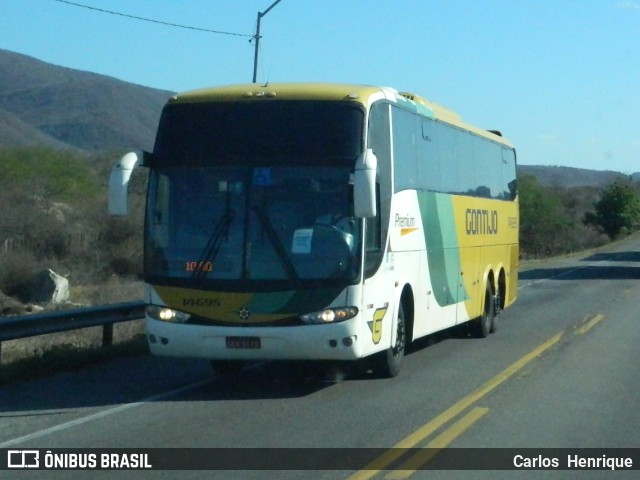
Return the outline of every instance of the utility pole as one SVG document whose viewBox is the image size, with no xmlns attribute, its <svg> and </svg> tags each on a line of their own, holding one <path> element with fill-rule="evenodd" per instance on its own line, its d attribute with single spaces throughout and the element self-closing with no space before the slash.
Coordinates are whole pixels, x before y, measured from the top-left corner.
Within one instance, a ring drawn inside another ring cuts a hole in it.
<svg viewBox="0 0 640 480">
<path fill-rule="evenodd" d="M 255 42 L 254 64 L 253 73 L 253 83 L 256 83 L 257 79 L 258 55 L 259 50 L 260 32 L 260 28 L 261 18 L 263 17 L 278 4 L 282 0 L 276 0 L 268 9 L 263 12 L 258 12 L 257 17 L 256 32 L 253 38 Z"/>
</svg>

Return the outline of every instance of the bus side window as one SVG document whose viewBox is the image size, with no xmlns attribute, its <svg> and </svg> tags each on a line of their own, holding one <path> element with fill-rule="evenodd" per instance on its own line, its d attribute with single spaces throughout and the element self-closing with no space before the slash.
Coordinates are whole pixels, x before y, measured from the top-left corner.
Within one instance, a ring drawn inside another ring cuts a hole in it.
<svg viewBox="0 0 640 480">
<path fill-rule="evenodd" d="M 390 104 L 380 101 L 372 106 L 369 119 L 368 134 L 368 147 L 374 151 L 378 160 L 378 170 L 376 190 L 377 212 L 376 217 L 366 219 L 365 256 L 364 273 L 366 277 L 370 277 L 376 272 L 382 261 L 383 251 L 388 233 L 392 191 L 391 146 L 391 137 Z"/>
<path fill-rule="evenodd" d="M 377 215 L 366 219 L 365 234 L 365 276 L 368 277 L 373 274 L 380 264 L 383 253 L 382 236 L 380 214 L 380 185 L 376 184 L 376 189 Z"/>
</svg>

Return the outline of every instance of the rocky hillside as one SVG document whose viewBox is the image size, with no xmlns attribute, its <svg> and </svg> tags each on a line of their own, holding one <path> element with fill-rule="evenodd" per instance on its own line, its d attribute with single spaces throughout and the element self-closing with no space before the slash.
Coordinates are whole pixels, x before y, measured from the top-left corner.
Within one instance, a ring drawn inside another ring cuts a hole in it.
<svg viewBox="0 0 640 480">
<path fill-rule="evenodd" d="M 530 175 L 536 177 L 541 185 L 550 186 L 559 186 L 568 188 L 583 187 L 603 187 L 610 184 L 617 179 L 629 177 L 621 173 L 610 171 L 599 171 L 570 167 L 556 166 L 518 165 L 518 175 Z M 633 174 L 634 179 L 640 178 L 640 173 Z"/>
<path fill-rule="evenodd" d="M 151 149 L 161 108 L 172 93 L 125 82 L 105 76 L 52 65 L 27 56 L 0 49 L 0 147 L 43 145 L 58 148 L 69 148 L 92 152 L 138 148 Z"/>
<path fill-rule="evenodd" d="M 91 153 L 137 149 L 151 150 L 161 108 L 172 93 L 128 83 L 106 76 L 57 66 L 20 54 L 0 49 L 0 148 L 36 145 L 77 150 Z M 591 186 L 602 187 L 623 174 L 565 167 L 519 166 L 519 174 L 534 175 L 542 185 L 573 187 Z"/>
</svg>

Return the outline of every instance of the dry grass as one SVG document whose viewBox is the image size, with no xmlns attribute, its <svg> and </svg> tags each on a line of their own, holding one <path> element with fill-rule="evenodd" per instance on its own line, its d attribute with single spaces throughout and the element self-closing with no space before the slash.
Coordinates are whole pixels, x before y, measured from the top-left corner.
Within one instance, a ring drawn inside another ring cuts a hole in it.
<svg viewBox="0 0 640 480">
<path fill-rule="evenodd" d="M 143 299 L 144 285 L 142 281 L 119 277 L 114 275 L 105 282 L 99 285 L 81 286 L 70 287 L 70 301 L 77 305 L 92 306 L 124 302 Z"/>
<path fill-rule="evenodd" d="M 93 327 L 2 342 L 0 348 L 0 378 L 2 382 L 39 377 L 58 371 L 77 368 L 86 364 L 104 360 L 123 353 L 137 354 L 146 353 L 146 345 L 143 319 L 113 324 L 113 345 L 109 347 L 102 347 L 103 327 Z M 72 287 L 70 293 L 70 304 L 61 306 L 43 305 L 44 311 L 67 309 L 83 306 L 123 302 L 143 299 L 144 282 L 119 278 L 114 276 L 102 285 Z M 14 305 L 12 309 L 16 313 L 26 313 L 30 310 L 35 311 L 33 306 L 21 306 L 21 311 Z"/>
<path fill-rule="evenodd" d="M 102 362 L 121 355 L 137 355 L 146 354 L 147 348 L 144 332 L 144 319 L 114 324 L 112 346 L 102 347 L 102 327 L 95 327 L 28 338 L 2 342 L 2 349 L 0 353 L 0 383 L 38 378 L 60 371 L 77 369 L 92 363 Z"/>
<path fill-rule="evenodd" d="M 84 349 L 102 348 L 102 327 L 92 327 L 88 328 L 44 335 L 2 342 L 0 363 L 3 366 L 16 361 L 34 357 L 41 357 L 49 351 L 61 348 L 80 351 Z M 117 345 L 131 340 L 140 335 L 144 335 L 144 320 L 139 320 L 113 324 L 113 344 Z"/>
</svg>

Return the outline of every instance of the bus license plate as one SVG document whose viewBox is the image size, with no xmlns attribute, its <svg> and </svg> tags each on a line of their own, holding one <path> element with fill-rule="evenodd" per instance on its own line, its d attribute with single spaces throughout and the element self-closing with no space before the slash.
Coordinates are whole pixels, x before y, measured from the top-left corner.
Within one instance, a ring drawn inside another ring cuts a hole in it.
<svg viewBox="0 0 640 480">
<path fill-rule="evenodd" d="M 229 349 L 261 349 L 261 342 L 259 337 L 226 337 L 226 347 Z"/>
</svg>

